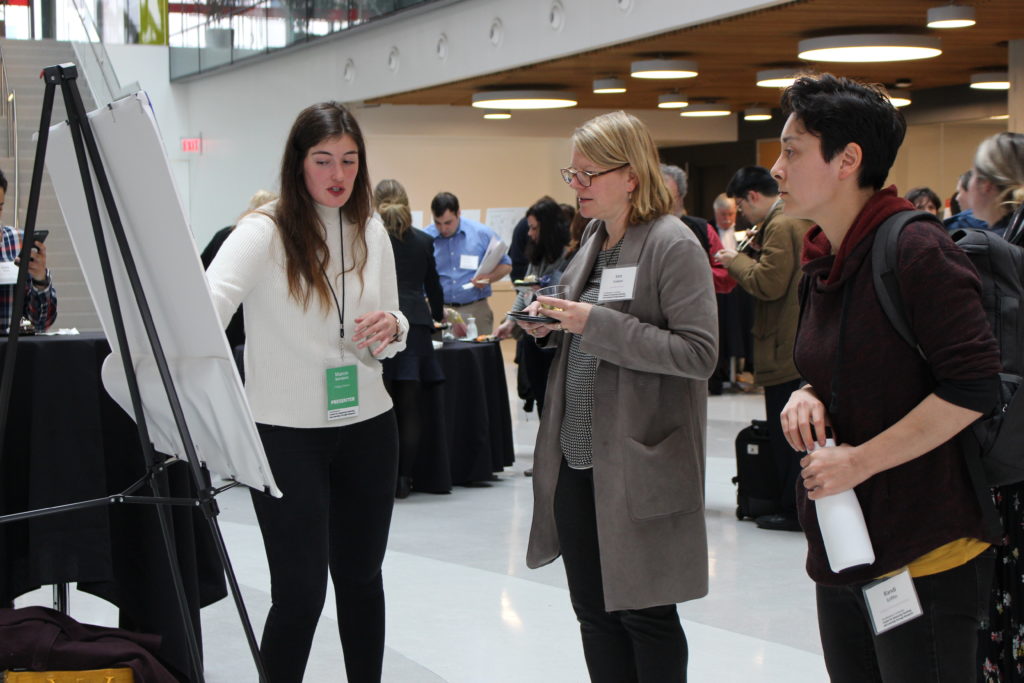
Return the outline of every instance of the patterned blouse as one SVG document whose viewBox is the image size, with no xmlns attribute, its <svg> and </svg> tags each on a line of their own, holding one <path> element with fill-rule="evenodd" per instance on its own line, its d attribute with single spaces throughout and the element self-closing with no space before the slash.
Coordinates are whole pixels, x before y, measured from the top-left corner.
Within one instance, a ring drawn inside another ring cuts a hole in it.
<svg viewBox="0 0 1024 683">
<path fill-rule="evenodd" d="M 592 467 L 592 421 L 593 391 L 598 359 L 580 350 L 582 336 L 568 333 L 569 351 L 565 384 L 565 408 L 560 433 L 560 447 L 567 464 L 574 469 L 588 469 Z M 605 268 L 611 268 L 617 265 L 623 239 L 612 248 L 600 252 L 579 301 L 592 304 L 597 303 L 602 274 Z"/>
</svg>

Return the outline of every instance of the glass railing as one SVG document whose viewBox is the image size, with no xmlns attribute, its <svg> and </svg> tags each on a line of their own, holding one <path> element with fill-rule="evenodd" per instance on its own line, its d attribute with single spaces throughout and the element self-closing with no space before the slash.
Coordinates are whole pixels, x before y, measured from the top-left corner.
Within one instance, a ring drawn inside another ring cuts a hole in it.
<svg viewBox="0 0 1024 683">
<path fill-rule="evenodd" d="M 193 75 L 291 46 L 298 45 L 386 17 L 402 10 L 440 0 L 194 0 L 190 2 L 171 2 L 168 6 L 168 20 L 170 55 L 170 76 L 172 80 Z"/>
</svg>

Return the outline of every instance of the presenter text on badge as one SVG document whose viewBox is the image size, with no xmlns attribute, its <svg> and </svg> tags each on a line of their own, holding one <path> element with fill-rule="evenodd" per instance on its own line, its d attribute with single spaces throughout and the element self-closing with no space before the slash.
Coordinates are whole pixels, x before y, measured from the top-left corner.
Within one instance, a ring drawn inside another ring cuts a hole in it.
<svg viewBox="0 0 1024 683">
<path fill-rule="evenodd" d="M 541 338 L 553 331 L 564 331 L 576 334 L 581 334 L 586 325 L 592 305 L 587 303 L 571 301 L 550 297 L 539 296 L 536 301 L 532 302 L 524 311 L 531 315 L 546 315 L 559 321 L 558 323 L 534 323 L 517 320 L 517 324 L 532 336 Z"/>
</svg>

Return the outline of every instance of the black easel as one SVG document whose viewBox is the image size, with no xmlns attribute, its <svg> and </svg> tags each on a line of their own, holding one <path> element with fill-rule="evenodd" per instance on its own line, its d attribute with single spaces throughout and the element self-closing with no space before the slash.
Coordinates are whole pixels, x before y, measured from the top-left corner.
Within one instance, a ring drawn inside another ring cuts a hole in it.
<svg viewBox="0 0 1024 683">
<path fill-rule="evenodd" d="M 197 683 L 204 681 L 201 653 L 189 611 L 170 526 L 169 505 L 180 505 L 200 508 L 208 522 L 261 682 L 268 682 L 252 628 L 216 517 L 219 511 L 214 496 L 238 484 L 216 489 L 208 485 L 198 459 L 151 313 L 77 85 L 78 68 L 70 63 L 44 68 L 45 89 L 22 248 L 11 325 L 0 388 L 0 461 L 3 456 L 4 439 L 14 372 L 18 337 L 17 322 L 23 309 L 28 262 L 30 258 L 55 91 L 59 86 L 63 96 L 116 334 L 117 348 L 122 360 L 147 470 L 146 474 L 124 491 L 101 498 L 42 509 L 0 516 L 0 524 L 76 510 L 122 503 L 150 504 L 155 506 L 189 651 L 192 679 Z M 195 498 L 169 498 L 166 468 L 180 459 L 174 457 L 158 458 L 150 439 L 111 267 L 90 169 L 90 162 L 115 238 L 119 254 L 128 276 L 135 301 L 171 408 L 197 493 Z M 148 484 L 155 495 L 133 495 Z"/>
</svg>

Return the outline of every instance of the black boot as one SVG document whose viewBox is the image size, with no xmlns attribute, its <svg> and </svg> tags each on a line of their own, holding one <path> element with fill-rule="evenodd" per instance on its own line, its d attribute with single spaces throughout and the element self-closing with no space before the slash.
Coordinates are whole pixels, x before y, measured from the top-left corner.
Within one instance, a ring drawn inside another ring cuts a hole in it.
<svg viewBox="0 0 1024 683">
<path fill-rule="evenodd" d="M 398 478 L 395 497 L 398 499 L 406 499 L 410 494 L 411 490 L 412 478 L 405 476 L 399 476 Z"/>
</svg>

